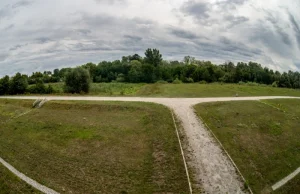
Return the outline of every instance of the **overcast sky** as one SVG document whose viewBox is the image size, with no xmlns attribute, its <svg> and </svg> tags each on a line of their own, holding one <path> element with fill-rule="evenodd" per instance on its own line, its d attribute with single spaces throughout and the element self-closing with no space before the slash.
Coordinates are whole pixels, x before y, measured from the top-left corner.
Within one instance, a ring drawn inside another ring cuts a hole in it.
<svg viewBox="0 0 300 194">
<path fill-rule="evenodd" d="M 279 71 L 295 70 L 299 71 L 300 67 L 300 0 L 270 0 L 266 1 L 260 0 L 0 0 L 0 76 L 7 74 L 11 75 L 17 72 L 28 73 L 35 71 L 53 70 L 55 68 L 80 65 L 89 62 L 97 63 L 103 60 L 121 59 L 122 55 L 130 55 L 136 53 L 142 55 L 147 48 L 158 48 L 163 55 L 164 59 L 173 60 L 181 60 L 185 55 L 190 55 L 202 60 L 210 60 L 218 64 L 229 60 L 234 61 L 255 61 Z"/>
</svg>

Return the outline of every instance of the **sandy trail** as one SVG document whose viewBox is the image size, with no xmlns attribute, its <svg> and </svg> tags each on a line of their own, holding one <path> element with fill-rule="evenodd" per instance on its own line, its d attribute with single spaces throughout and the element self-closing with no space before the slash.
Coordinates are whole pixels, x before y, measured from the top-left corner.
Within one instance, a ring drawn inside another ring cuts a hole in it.
<svg viewBox="0 0 300 194">
<path fill-rule="evenodd" d="M 63 96 L 49 96 L 45 97 L 31 96 L 15 96 L 11 97 L 0 97 L 0 98 L 21 99 L 30 99 L 47 98 L 47 100 L 74 100 L 97 101 L 127 101 L 150 102 L 162 104 L 171 108 L 178 117 L 182 123 L 187 140 L 188 146 L 188 153 L 186 153 L 188 158 L 188 164 L 193 170 L 192 174 L 195 179 L 193 185 L 199 184 L 205 193 L 241 193 L 248 192 L 243 190 L 244 184 L 241 178 L 237 173 L 235 167 L 229 159 L 227 155 L 225 155 L 220 146 L 198 118 L 194 112 L 193 106 L 199 103 L 209 102 L 224 101 L 258 100 L 267 99 L 290 98 L 296 98 L 294 97 L 268 96 L 269 97 L 233 97 L 211 98 L 153 98 L 131 97 L 85 97 Z"/>
</svg>

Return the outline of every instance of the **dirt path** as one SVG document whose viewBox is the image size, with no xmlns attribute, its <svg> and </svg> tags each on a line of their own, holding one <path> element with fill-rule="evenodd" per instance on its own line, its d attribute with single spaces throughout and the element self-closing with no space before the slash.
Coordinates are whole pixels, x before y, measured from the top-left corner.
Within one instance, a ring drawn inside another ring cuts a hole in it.
<svg viewBox="0 0 300 194">
<path fill-rule="evenodd" d="M 194 112 L 193 106 L 199 103 L 209 102 L 224 101 L 256 100 L 266 99 L 289 98 L 295 98 L 293 97 L 282 97 L 278 96 L 262 97 L 235 97 L 213 98 L 152 98 L 130 97 L 88 97 L 48 96 L 47 100 L 76 100 L 99 101 L 128 101 L 151 102 L 165 105 L 171 108 L 181 121 L 187 138 L 188 148 L 187 158 L 189 158 L 188 164 L 193 170 L 192 174 L 195 179 L 193 185 L 195 186 L 199 184 L 206 193 L 244 193 L 243 189 L 244 185 L 234 166 L 207 129 L 203 125 Z M 42 97 L 28 96 L 19 96 L 17 97 L 0 97 L 1 98 L 28 99 L 37 99 Z"/>
</svg>

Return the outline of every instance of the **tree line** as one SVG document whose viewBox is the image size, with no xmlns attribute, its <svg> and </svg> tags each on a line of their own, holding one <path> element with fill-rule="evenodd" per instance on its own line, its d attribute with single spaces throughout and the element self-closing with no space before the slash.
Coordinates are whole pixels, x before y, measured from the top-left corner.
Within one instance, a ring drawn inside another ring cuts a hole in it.
<svg viewBox="0 0 300 194">
<path fill-rule="evenodd" d="M 53 69 L 55 71 L 35 72 L 30 75 L 23 75 L 19 73 L 12 77 L 6 76 L 0 79 L 0 95 L 9 94 L 40 93 L 52 93 L 53 89 L 51 86 L 45 87 L 45 83 L 65 82 L 65 92 L 77 93 L 89 91 L 89 81 L 96 83 L 107 82 L 151 83 L 159 82 L 178 83 L 190 83 L 199 82 L 210 83 L 214 82 L 233 83 L 242 83 L 251 82 L 261 84 L 271 85 L 274 87 L 280 87 L 300 89 L 300 73 L 291 71 L 281 73 L 265 67 L 258 63 L 252 62 L 245 63 L 239 62 L 235 64 L 232 62 L 226 62 L 220 65 L 216 65 L 209 61 L 202 61 L 190 56 L 186 56 L 182 61 L 170 61 L 164 60 L 158 49 L 147 49 L 143 58 L 137 54 L 127 56 L 123 56 L 121 60 L 109 61 L 103 61 L 98 64 L 88 63 L 75 68 L 71 68 Z"/>
</svg>

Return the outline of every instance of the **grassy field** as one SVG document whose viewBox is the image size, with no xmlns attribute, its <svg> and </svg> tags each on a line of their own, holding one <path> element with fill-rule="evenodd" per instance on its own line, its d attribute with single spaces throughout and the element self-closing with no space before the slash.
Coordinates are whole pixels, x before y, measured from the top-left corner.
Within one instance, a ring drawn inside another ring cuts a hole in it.
<svg viewBox="0 0 300 194">
<path fill-rule="evenodd" d="M 278 96 L 276 95 L 285 96 L 300 96 L 300 90 L 289 89 L 283 88 L 276 88 L 268 86 L 256 86 L 233 84 L 223 84 L 219 83 L 207 84 L 200 84 L 196 83 L 192 84 L 138 84 L 116 83 L 91 83 L 91 92 L 87 95 L 110 96 L 128 96 L 171 97 L 227 97 L 234 96 L 237 94 L 240 96 Z M 63 83 L 51 84 L 59 95 L 63 94 Z"/>
<path fill-rule="evenodd" d="M 0 194 L 7 194 L 26 193 L 41 193 L 37 191 L 18 178 L 4 167 L 5 166 L 0 165 Z"/>
<path fill-rule="evenodd" d="M 261 102 L 255 101 L 233 102 L 223 102 L 200 104 L 195 107 L 197 113 L 208 125 L 222 143 L 233 159 L 245 177 L 253 191 L 256 193 L 267 193 L 272 192 L 271 186 L 297 169 L 300 165 L 300 100 L 290 99 L 282 99 L 278 100 L 265 100 Z M 281 188 L 273 193 L 300 193 L 300 175 Z"/>
<path fill-rule="evenodd" d="M 12 193 L 10 194 L 19 193 L 40 193 L 34 189 L 18 178 L 7 169 L 3 166 L 0 163 L 0 194 L 5 194 Z M 0 124 L 3 125 L 3 123 L 14 117 L 18 116 L 18 115 L 27 111 L 30 110 L 30 106 L 23 106 L 27 103 L 24 104 L 23 102 L 19 101 L 14 104 L 6 103 L 3 100 L 1 104 L 0 102 Z M 0 136 L 2 136 L 2 130 L 0 130 Z"/>
<path fill-rule="evenodd" d="M 7 121 L 0 124 L 0 156 L 24 174 L 61 193 L 188 193 L 188 185 L 183 163 L 170 111 L 165 107 L 151 103 L 99 102 L 47 102 L 42 109 L 35 109 L 29 113 L 18 118 L 7 120 L 31 107 L 32 101 L 0 100 L 0 110 L 1 119 Z M 3 183 L 7 184 L 5 178 Z"/>
</svg>

